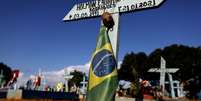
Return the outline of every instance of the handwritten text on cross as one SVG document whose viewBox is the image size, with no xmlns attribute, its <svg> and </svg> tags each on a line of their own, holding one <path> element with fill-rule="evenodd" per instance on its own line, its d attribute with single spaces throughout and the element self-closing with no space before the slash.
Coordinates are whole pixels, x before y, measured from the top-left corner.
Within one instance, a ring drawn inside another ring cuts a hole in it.
<svg viewBox="0 0 201 101">
<path fill-rule="evenodd" d="M 84 3 L 80 3 L 75 5 L 74 6 L 69 13 L 65 16 L 63 20 L 66 21 L 70 20 L 74 20 L 86 18 L 99 16 L 102 15 L 103 12 L 106 11 L 110 13 L 120 13 L 132 11 L 141 9 L 146 8 L 156 7 L 157 6 L 163 2 L 163 0 L 98 0 L 94 1 L 89 1 Z"/>
</svg>

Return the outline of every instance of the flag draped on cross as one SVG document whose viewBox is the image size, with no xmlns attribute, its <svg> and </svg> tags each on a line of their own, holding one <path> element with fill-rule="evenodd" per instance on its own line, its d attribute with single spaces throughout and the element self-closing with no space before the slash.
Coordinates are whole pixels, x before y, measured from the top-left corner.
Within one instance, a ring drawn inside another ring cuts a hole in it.
<svg viewBox="0 0 201 101">
<path fill-rule="evenodd" d="M 92 58 L 90 66 L 89 74 L 89 78 L 87 96 L 86 101 L 113 101 L 117 86 L 118 86 L 117 69 L 117 65 L 112 48 L 109 37 L 107 32 L 107 28 L 105 26 L 101 26 L 100 31 L 100 33 L 97 42 L 96 48 L 93 54 L 92 53 Z"/>
</svg>

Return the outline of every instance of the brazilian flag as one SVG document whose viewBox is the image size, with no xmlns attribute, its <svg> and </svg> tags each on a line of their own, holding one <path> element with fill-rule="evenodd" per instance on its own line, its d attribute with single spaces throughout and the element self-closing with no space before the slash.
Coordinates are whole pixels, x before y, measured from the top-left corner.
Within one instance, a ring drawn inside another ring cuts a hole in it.
<svg viewBox="0 0 201 101">
<path fill-rule="evenodd" d="M 117 69 L 117 65 L 112 48 L 109 37 L 107 32 L 107 28 L 105 26 L 101 26 L 100 31 L 100 32 L 97 43 L 96 48 L 92 56 L 89 73 L 89 79 L 88 83 L 87 96 L 86 101 L 113 101 L 114 99 L 115 94 L 117 86 L 118 86 Z"/>
</svg>

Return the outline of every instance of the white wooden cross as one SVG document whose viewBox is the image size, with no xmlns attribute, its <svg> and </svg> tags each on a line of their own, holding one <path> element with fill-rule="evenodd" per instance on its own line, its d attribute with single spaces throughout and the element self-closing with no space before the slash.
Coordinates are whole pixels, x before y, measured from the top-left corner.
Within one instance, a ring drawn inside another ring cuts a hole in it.
<svg viewBox="0 0 201 101">
<path fill-rule="evenodd" d="M 176 68 L 168 68 L 167 70 L 166 66 L 166 62 L 164 58 L 162 57 L 161 56 L 161 61 L 160 68 L 152 68 L 147 71 L 150 72 L 160 72 L 160 86 L 162 86 L 162 92 L 164 95 L 165 87 L 165 74 L 168 73 L 169 74 L 168 77 L 169 75 L 169 80 L 171 88 L 171 96 L 174 97 L 175 97 L 175 94 L 173 84 L 172 77 L 170 73 L 174 73 L 178 71 L 180 69 Z"/>
<path fill-rule="evenodd" d="M 1 70 L 0 77 L 0 81 L 1 85 L 0 83 L 0 88 L 3 88 L 4 83 L 2 82 L 4 82 L 3 78 L 4 80 L 3 70 Z"/>
<path fill-rule="evenodd" d="M 74 75 L 70 75 L 70 70 L 69 72 L 67 68 L 65 68 L 64 73 L 64 78 L 66 82 L 65 81 L 65 85 L 66 89 L 65 88 L 66 92 L 70 91 L 68 89 L 68 80 L 72 78 L 73 76 Z"/>
<path fill-rule="evenodd" d="M 43 70 L 39 69 L 39 75 L 41 78 L 41 89 L 39 90 L 45 91 L 46 83 L 47 85 L 45 74 L 42 73 L 45 73 L 41 71 Z"/>
<path fill-rule="evenodd" d="M 38 75 L 41 79 L 40 83 L 41 82 L 40 88 L 39 86 L 39 90 L 44 91 L 45 91 L 45 84 L 46 86 L 45 75 L 43 73 L 41 68 L 39 68 Z"/>
<path fill-rule="evenodd" d="M 111 42 L 114 54 L 117 61 L 118 53 L 118 47 L 119 43 L 118 39 L 119 33 L 118 35 L 119 29 L 119 13 L 129 12 L 143 9 L 148 8 L 158 7 L 164 0 L 97 0 L 93 1 L 89 1 L 84 3 L 80 3 L 73 6 L 73 7 L 70 11 L 63 19 L 63 21 L 69 21 L 82 19 L 86 18 L 90 18 L 100 16 L 105 12 L 108 12 L 112 14 L 115 24 L 112 29 L 108 32 Z"/>
<path fill-rule="evenodd" d="M 172 98 L 175 98 L 176 96 L 175 91 L 175 89 L 177 93 L 177 97 L 184 97 L 185 93 L 184 95 L 183 86 L 179 84 L 181 83 L 177 80 L 173 80 L 172 76 L 169 72 L 168 74 L 169 80 L 171 82 L 167 82 L 166 80 L 165 84 L 170 84 L 171 90 L 171 94 Z"/>
<path fill-rule="evenodd" d="M 82 94 L 86 94 L 86 90 L 87 90 L 86 86 L 88 82 L 86 80 L 85 72 L 83 76 L 83 81 L 79 83 L 83 84 L 82 85 L 81 91 L 82 89 L 81 93 L 82 91 Z"/>
</svg>

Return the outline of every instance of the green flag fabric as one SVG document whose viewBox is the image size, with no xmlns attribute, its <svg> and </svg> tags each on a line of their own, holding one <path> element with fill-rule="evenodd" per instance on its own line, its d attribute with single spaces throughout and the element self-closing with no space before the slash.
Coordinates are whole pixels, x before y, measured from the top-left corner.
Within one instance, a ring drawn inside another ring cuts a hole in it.
<svg viewBox="0 0 201 101">
<path fill-rule="evenodd" d="M 107 31 L 107 29 L 105 26 L 101 26 L 99 36 L 97 42 L 96 48 L 92 56 L 91 62 L 90 64 L 89 77 L 87 93 L 86 101 L 114 101 L 114 98 L 117 86 L 118 86 L 117 69 L 117 63 L 115 59 L 111 44 L 109 38 Z"/>
</svg>

